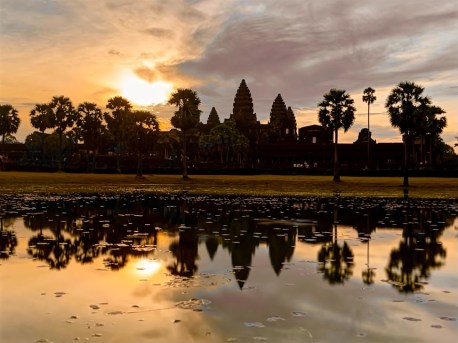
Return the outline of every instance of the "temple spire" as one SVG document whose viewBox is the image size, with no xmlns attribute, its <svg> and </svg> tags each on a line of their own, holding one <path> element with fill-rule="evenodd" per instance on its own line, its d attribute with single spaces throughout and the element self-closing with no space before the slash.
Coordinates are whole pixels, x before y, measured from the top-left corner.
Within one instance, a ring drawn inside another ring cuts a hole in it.
<svg viewBox="0 0 458 343">
<path fill-rule="evenodd" d="M 230 117 L 235 120 L 238 127 L 246 127 L 251 126 L 257 123 L 257 119 L 253 109 L 253 102 L 250 91 L 244 79 L 243 78 L 238 89 L 235 96 L 233 106 L 233 111 Z"/>
<path fill-rule="evenodd" d="M 212 107 L 207 121 L 207 125 L 211 127 L 213 127 L 221 123 L 220 120 L 220 119 L 216 110 L 215 107 Z"/>
<path fill-rule="evenodd" d="M 290 106 L 287 108 L 281 94 L 278 94 L 272 105 L 272 108 L 270 113 L 269 130 L 269 137 L 271 142 L 284 141 L 291 141 L 296 140 L 296 122 L 294 114 Z"/>
</svg>

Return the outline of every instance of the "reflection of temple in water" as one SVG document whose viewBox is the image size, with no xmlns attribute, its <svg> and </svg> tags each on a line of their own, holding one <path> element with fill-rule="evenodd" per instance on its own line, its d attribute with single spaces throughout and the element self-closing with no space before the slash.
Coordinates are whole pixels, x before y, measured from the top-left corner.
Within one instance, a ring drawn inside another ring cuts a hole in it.
<svg viewBox="0 0 458 343">
<path fill-rule="evenodd" d="M 274 274 L 280 275 L 285 265 L 292 261 L 296 245 L 301 244 L 319 247 L 317 271 L 331 284 L 342 284 L 353 275 L 353 251 L 345 240 L 337 241 L 339 225 L 353 228 L 362 244 L 367 244 L 367 267 L 361 275 L 364 283 L 372 285 L 375 273 L 369 266 L 370 244 L 371 237 L 377 229 L 385 228 L 402 230 L 402 237 L 397 248 L 391 251 L 385 272 L 394 287 L 403 292 L 418 291 L 433 269 L 443 266 L 446 252 L 439 240 L 444 227 L 450 225 L 455 217 L 448 214 L 447 207 L 454 207 L 445 200 L 436 200 L 434 206 L 401 201 L 361 199 L 323 199 L 243 198 L 233 197 L 217 198 L 178 196 L 141 195 L 129 195 L 55 200 L 24 203 L 18 203 L 18 210 L 9 217 L 3 212 L 1 219 L 1 235 L 0 245 L 3 259 L 13 252 L 17 242 L 14 232 L 7 228 L 15 215 L 23 214 L 24 225 L 33 232 L 28 244 L 27 254 L 46 263 L 51 269 L 64 269 L 72 259 L 81 264 L 89 264 L 98 258 L 102 258 L 107 269 L 115 271 L 124 268 L 132 258 L 153 257 L 159 242 L 158 231 L 166 233 L 171 240 L 169 248 L 172 259 L 167 268 L 170 274 L 182 277 L 191 277 L 199 271 L 199 259 L 205 249 L 211 261 L 221 249 L 229 252 L 234 277 L 241 290 L 250 276 L 253 258 L 260 248 L 266 248 Z"/>
</svg>

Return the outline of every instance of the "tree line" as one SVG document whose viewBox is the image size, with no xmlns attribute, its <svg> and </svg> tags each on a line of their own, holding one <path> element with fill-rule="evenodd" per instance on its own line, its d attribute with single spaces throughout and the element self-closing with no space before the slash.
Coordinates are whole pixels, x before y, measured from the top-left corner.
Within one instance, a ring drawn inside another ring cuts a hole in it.
<svg viewBox="0 0 458 343">
<path fill-rule="evenodd" d="M 120 156 L 125 153 L 136 154 L 138 158 L 137 174 L 142 175 L 141 156 L 151 150 L 159 131 L 159 124 L 155 113 L 143 110 L 134 110 L 132 104 L 125 98 L 118 96 L 112 98 L 107 101 L 105 113 L 96 103 L 84 102 L 76 106 L 66 96 L 54 96 L 49 103 L 36 104 L 29 114 L 32 126 L 38 130 L 27 137 L 26 143 L 32 141 L 39 145 L 43 159 L 46 141 L 56 147 L 58 163 L 58 170 L 62 169 L 63 150 L 67 141 L 82 142 L 87 151 L 92 151 L 94 160 L 102 144 L 111 144 L 116 155 L 116 170 L 120 172 Z M 447 124 L 443 109 L 434 105 L 429 97 L 423 94 L 424 88 L 412 82 L 402 82 L 392 89 L 385 102 L 391 125 L 399 130 L 403 138 L 404 148 L 404 186 L 408 187 L 409 158 L 415 139 L 420 139 L 422 155 L 428 135 L 430 144 L 438 138 Z M 355 114 L 354 100 L 345 90 L 332 88 L 318 104 L 318 122 L 333 132 L 334 150 L 334 181 L 340 181 L 338 150 L 338 135 L 340 128 L 347 132 L 354 122 Z M 193 89 L 178 89 L 171 96 L 168 103 L 177 107 L 170 123 L 181 132 L 183 179 L 188 179 L 187 164 L 187 144 L 189 132 L 200 124 L 200 99 Z M 210 145 L 220 152 L 221 161 L 231 155 L 241 154 L 249 145 L 248 139 L 238 132 L 234 123 L 227 122 L 216 125 L 209 134 L 200 137 L 200 145 L 203 151 Z M 16 133 L 20 124 L 18 112 L 12 105 L 0 105 L 0 134 L 4 145 L 6 139 Z M 370 106 L 376 99 L 375 90 L 369 87 L 364 90 L 362 100 L 368 104 L 367 153 L 367 165 L 370 166 Z M 44 132 L 49 129 L 54 130 L 50 137 Z M 430 146 L 430 160 L 432 147 Z"/>
</svg>

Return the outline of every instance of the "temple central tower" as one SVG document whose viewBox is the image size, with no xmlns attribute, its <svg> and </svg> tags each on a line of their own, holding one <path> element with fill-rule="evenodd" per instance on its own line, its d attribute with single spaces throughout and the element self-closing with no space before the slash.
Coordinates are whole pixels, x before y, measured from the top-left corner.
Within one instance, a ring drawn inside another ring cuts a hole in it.
<svg viewBox="0 0 458 343">
<path fill-rule="evenodd" d="M 229 118 L 235 120 L 237 127 L 242 128 L 246 128 L 257 124 L 257 119 L 256 114 L 253 109 L 253 102 L 250 91 L 244 79 L 242 79 L 241 83 L 236 93 L 234 100 L 233 107 L 233 111 Z"/>
</svg>

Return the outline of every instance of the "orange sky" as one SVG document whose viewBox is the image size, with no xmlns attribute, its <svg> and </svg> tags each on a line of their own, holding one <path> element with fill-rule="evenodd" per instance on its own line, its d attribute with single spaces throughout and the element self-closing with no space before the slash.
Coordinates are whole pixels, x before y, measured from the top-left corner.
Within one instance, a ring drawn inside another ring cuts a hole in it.
<svg viewBox="0 0 458 343">
<path fill-rule="evenodd" d="M 176 0 L 168 2 L 156 0 L 143 1 L 115 0 L 94 1 L 82 0 L 67 1 L 47 0 L 3 0 L 0 4 L 2 19 L 0 26 L 0 103 L 9 103 L 19 110 L 22 122 L 16 137 L 21 141 L 34 130 L 29 123 L 29 110 L 37 103 L 47 102 L 55 95 L 68 95 L 75 105 L 84 101 L 96 102 L 103 108 L 110 97 L 123 94 L 133 102 L 145 102 L 151 88 L 151 103 L 163 101 L 171 88 L 190 87 L 197 91 L 202 101 L 202 121 L 206 122 L 211 107 L 215 106 L 221 119 L 230 117 L 235 91 L 244 77 L 251 91 L 258 120 L 267 123 L 272 102 L 280 92 L 287 106 L 293 107 L 299 127 L 317 123 L 317 104 L 330 88 L 346 89 L 355 100 L 357 111 L 355 123 L 348 133 L 339 137 L 342 142 L 352 142 L 367 124 L 367 105 L 361 101 L 363 89 L 370 86 L 376 90 L 377 101 L 372 105 L 371 130 L 377 142 L 401 140 L 398 130 L 391 128 L 384 104 L 388 92 L 401 81 L 412 81 L 423 86 L 435 105 L 441 106 L 447 113 L 448 126 L 442 136 L 448 144 L 454 144 L 458 135 L 458 11 L 453 0 L 442 1 L 439 7 L 434 0 L 408 1 L 387 0 L 380 4 L 359 0 L 344 5 L 338 0 L 315 1 L 289 0 L 284 2 L 220 0 L 194 1 Z M 158 113 L 162 129 L 167 129 L 174 109 L 168 106 L 158 105 L 151 108 Z"/>
</svg>

